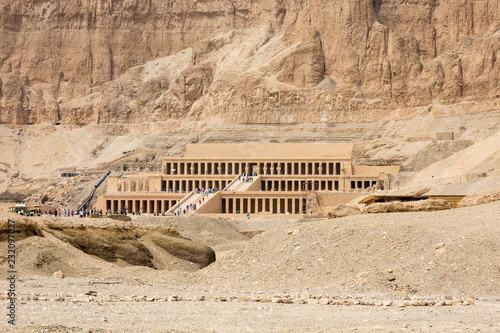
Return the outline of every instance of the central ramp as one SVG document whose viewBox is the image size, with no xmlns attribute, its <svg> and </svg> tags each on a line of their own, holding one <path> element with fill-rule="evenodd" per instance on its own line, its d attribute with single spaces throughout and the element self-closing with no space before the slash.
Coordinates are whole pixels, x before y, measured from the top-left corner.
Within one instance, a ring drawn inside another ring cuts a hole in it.
<svg viewBox="0 0 500 333">
<path fill-rule="evenodd" d="M 194 214 L 197 210 L 204 206 L 211 198 L 215 196 L 219 192 L 213 193 L 199 193 L 192 191 L 187 195 L 180 201 L 171 207 L 169 210 L 170 213 L 174 213 L 180 209 L 182 211 L 186 210 L 186 215 L 190 213 L 190 214 Z M 193 205 L 193 208 L 190 206 Z M 201 200 L 201 205 L 200 203 Z"/>
</svg>

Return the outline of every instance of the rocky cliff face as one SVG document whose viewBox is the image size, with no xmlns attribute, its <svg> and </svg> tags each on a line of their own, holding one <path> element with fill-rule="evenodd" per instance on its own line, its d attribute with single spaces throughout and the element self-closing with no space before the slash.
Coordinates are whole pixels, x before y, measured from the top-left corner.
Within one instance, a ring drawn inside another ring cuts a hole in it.
<svg viewBox="0 0 500 333">
<path fill-rule="evenodd" d="M 94 123 L 135 123 L 182 119 L 247 123 L 276 123 L 370 121 L 409 118 L 431 110 L 436 115 L 477 112 L 500 108 L 500 0 L 330 0 L 258 0 L 252 1 L 210 0 L 196 1 L 132 0 L 108 1 L 54 0 L 40 1 L 0 0 L 0 123 L 31 124 L 44 122 L 83 125 Z"/>
</svg>

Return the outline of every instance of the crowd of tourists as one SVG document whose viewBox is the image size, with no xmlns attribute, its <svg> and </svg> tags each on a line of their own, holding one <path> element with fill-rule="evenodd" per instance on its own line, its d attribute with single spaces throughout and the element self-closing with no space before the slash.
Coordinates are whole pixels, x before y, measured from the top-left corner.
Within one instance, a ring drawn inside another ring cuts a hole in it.
<svg viewBox="0 0 500 333">
<path fill-rule="evenodd" d="M 243 174 L 238 177 L 239 182 L 240 181 L 242 181 L 247 183 L 249 182 L 253 182 L 254 180 L 254 176 L 252 176 L 254 175 L 250 176 Z"/>
<path fill-rule="evenodd" d="M 95 214 L 102 214 L 102 210 L 97 209 L 85 210 L 77 210 L 63 209 L 65 210 L 59 209 L 55 209 L 53 210 L 46 211 L 41 214 L 45 216 L 64 217 L 82 217 L 80 218 L 86 217 L 90 217 L 90 215 Z"/>
</svg>

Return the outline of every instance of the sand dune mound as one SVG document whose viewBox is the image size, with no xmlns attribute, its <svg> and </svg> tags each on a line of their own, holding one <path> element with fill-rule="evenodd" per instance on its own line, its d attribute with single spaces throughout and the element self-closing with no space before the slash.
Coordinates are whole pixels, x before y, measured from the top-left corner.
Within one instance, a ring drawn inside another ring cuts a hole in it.
<svg viewBox="0 0 500 333">
<path fill-rule="evenodd" d="M 101 271 L 106 268 L 106 263 L 101 260 L 96 260 L 75 249 L 73 250 L 60 243 L 55 242 L 49 238 L 38 236 L 35 236 L 25 239 L 17 243 L 17 257 L 16 259 L 17 269 L 26 273 L 33 273 L 39 275 L 52 275 L 54 272 L 61 271 L 67 276 L 78 276 Z"/>
<path fill-rule="evenodd" d="M 100 228 L 60 228 L 50 227 L 47 231 L 51 233 L 58 238 L 70 244 L 76 248 L 89 255 L 95 256 L 109 262 L 116 262 L 120 260 L 132 265 L 154 268 L 155 267 L 151 260 L 153 256 L 147 248 L 140 242 L 140 238 L 131 230 Z"/>
<path fill-rule="evenodd" d="M 208 246 L 191 240 L 182 236 L 175 229 L 151 225 L 138 226 L 128 222 L 98 219 L 83 219 L 75 218 L 51 219 L 44 217 L 27 219 L 13 215 L 8 218 L 15 222 L 19 268 L 38 274 L 47 275 L 60 270 L 67 276 L 75 276 L 101 270 L 110 267 L 109 263 L 123 267 L 130 266 L 142 266 L 155 269 L 184 270 L 192 271 L 206 266 L 215 261 L 215 252 Z M 8 230 L 7 225 L 7 216 L 2 216 L 0 227 L 0 242 L 6 242 Z M 0 258 L 2 265 L 6 265 L 7 261 L 5 256 Z"/>
<path fill-rule="evenodd" d="M 156 217 L 134 216 L 133 219 L 134 223 L 141 224 L 151 225 L 168 228 L 173 228 L 178 231 L 184 236 L 196 242 L 205 244 L 217 251 L 232 247 L 234 243 L 241 243 L 247 241 L 248 237 L 242 235 L 232 219 L 213 218 L 201 216 L 181 217 Z"/>
<path fill-rule="evenodd" d="M 500 212 L 498 203 L 450 211 L 364 215 L 351 216 L 335 220 L 319 220 L 294 226 L 271 229 L 253 238 L 244 247 L 203 270 L 206 275 L 221 278 L 228 284 L 248 285 L 254 287 L 287 288 L 301 290 L 308 288 L 323 288 L 344 291 L 423 294 L 448 293 L 458 295 L 498 294 L 500 287 L 500 265 L 498 258 L 499 243 L 497 235 Z"/>
</svg>

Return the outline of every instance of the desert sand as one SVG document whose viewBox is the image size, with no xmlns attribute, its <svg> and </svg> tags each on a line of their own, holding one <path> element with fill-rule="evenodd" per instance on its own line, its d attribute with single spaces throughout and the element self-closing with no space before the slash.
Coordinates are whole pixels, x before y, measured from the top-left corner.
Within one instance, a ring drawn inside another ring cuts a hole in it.
<svg viewBox="0 0 500 333">
<path fill-rule="evenodd" d="M 41 235 L 28 237 L 18 241 L 18 324 L 15 331 L 2 322 L 4 331 L 43 332 L 305 332 L 391 331 L 436 332 L 468 331 L 497 332 L 500 328 L 500 265 L 497 234 L 500 218 L 500 203 L 496 201 L 487 204 L 435 212 L 365 214 L 334 219 L 291 219 L 241 220 L 201 217 L 134 217 L 130 223 L 105 219 L 53 218 L 42 217 L 29 220 L 29 224 L 39 227 Z M 185 259 L 178 258 L 161 269 L 132 265 L 122 260 L 104 260 L 55 237 L 57 226 L 64 230 L 93 226 L 101 229 L 128 230 L 175 230 L 183 236 L 208 245 L 215 251 L 217 260 L 203 269 L 192 269 Z M 247 238 L 248 231 L 254 231 L 255 237 Z M 4 256 L 1 269 L 7 268 Z M 23 225 L 23 218 L 17 218 L 18 224 Z"/>
</svg>

